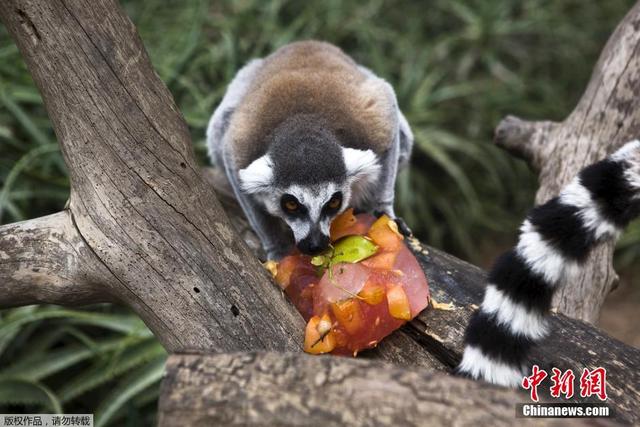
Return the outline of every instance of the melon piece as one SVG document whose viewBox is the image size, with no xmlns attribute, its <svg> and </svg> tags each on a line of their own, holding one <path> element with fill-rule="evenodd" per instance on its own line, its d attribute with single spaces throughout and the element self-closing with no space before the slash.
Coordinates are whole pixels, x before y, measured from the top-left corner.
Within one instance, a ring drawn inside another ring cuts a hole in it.
<svg viewBox="0 0 640 427">
<path fill-rule="evenodd" d="M 407 320 L 411 320 L 411 311 L 408 298 L 403 286 L 399 284 L 390 284 L 387 290 L 387 297 L 388 309 L 391 316 L 397 319 Z"/>
<path fill-rule="evenodd" d="M 359 299 L 370 305 L 375 305 L 379 304 L 385 300 L 386 292 L 385 286 L 369 280 L 365 284 L 361 291 L 358 293 Z"/>
<path fill-rule="evenodd" d="M 367 222 L 357 219 L 353 212 L 353 208 L 349 208 L 335 218 L 330 227 L 330 238 L 333 243 L 343 237 L 351 235 L 364 235 L 367 231 L 370 225 Z"/>
<path fill-rule="evenodd" d="M 359 301 L 353 297 L 342 301 L 332 303 L 331 306 L 332 312 L 339 325 L 350 335 L 356 335 L 365 325 Z"/>
<path fill-rule="evenodd" d="M 380 249 L 377 254 L 363 261 L 362 264 L 368 268 L 384 270 L 389 270 L 393 269 L 399 252 L 403 246 L 403 237 L 399 232 L 396 223 L 387 216 L 383 215 L 373 223 L 367 233 L 367 235 Z"/>
<path fill-rule="evenodd" d="M 362 261 L 362 265 L 374 269 L 388 270 L 392 269 L 395 264 L 398 252 L 382 252 Z"/>
<path fill-rule="evenodd" d="M 280 287 L 284 289 L 291 283 L 291 276 L 293 272 L 296 268 L 304 267 L 306 263 L 302 255 L 289 255 L 282 259 L 278 264 L 276 269 L 275 280 Z"/>
<path fill-rule="evenodd" d="M 332 331 L 332 326 L 330 317 L 326 314 L 321 317 L 317 316 L 313 316 L 308 322 L 306 327 L 305 334 L 304 351 L 311 354 L 321 354 L 330 352 L 335 349 L 336 342 L 334 334 Z"/>
<path fill-rule="evenodd" d="M 427 280 L 420 266 L 398 232 L 395 222 L 385 216 L 377 219 L 370 215 L 354 215 L 350 209 L 335 219 L 331 229 L 334 250 L 312 258 L 295 253 L 283 259 L 277 267 L 276 278 L 288 296 L 307 321 L 304 348 L 306 352 L 314 354 L 330 353 L 340 355 L 357 355 L 360 351 L 374 347 L 385 337 L 419 314 L 428 305 L 429 295 Z"/>
<path fill-rule="evenodd" d="M 377 245 L 382 248 L 383 251 L 388 252 L 394 252 L 399 250 L 402 245 L 403 237 L 399 232 L 397 224 L 386 215 L 383 215 L 373 223 L 367 233 L 367 234 L 373 241 Z"/>
</svg>

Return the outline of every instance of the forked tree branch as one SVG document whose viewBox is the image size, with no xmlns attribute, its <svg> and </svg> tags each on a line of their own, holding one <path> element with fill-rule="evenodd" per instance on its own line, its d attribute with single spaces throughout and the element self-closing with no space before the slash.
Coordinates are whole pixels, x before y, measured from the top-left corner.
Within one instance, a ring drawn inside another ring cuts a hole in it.
<svg viewBox="0 0 640 427">
<path fill-rule="evenodd" d="M 588 87 L 572 113 L 562 123 L 542 122 L 530 122 L 512 117 L 505 118 L 497 127 L 495 143 L 511 153 L 528 161 L 539 174 L 540 186 L 536 196 L 536 203 L 542 203 L 557 195 L 562 188 L 585 166 L 603 158 L 627 142 L 640 137 L 640 42 L 640 3 L 636 3 L 621 22 L 607 42 L 593 71 Z M 596 322 L 605 298 L 617 283 L 618 277 L 613 269 L 612 260 L 615 243 L 609 242 L 594 250 L 580 276 L 571 282 L 563 284 L 554 299 L 554 304 L 561 313 L 590 322 Z"/>
</svg>

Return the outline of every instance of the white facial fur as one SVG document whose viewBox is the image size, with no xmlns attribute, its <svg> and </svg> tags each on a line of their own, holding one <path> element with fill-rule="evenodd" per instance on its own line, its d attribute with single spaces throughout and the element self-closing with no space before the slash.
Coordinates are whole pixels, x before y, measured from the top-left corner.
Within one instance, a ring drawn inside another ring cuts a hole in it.
<svg viewBox="0 0 640 427">
<path fill-rule="evenodd" d="M 246 168 L 239 171 L 241 191 L 252 194 L 254 198 L 261 202 L 270 214 L 280 218 L 286 222 L 293 232 L 296 242 L 301 242 L 316 226 L 324 235 L 329 235 L 329 229 L 332 219 L 347 208 L 352 202 L 357 204 L 361 200 L 366 198 L 367 188 L 377 180 L 380 172 L 380 167 L 377 156 L 370 150 L 360 150 L 348 148 L 343 148 L 343 156 L 347 173 L 343 182 L 323 182 L 306 185 L 293 184 L 282 187 L 276 186 L 273 181 L 273 164 L 268 154 L 257 159 Z M 289 194 L 295 197 L 307 210 L 308 214 L 301 218 L 292 218 L 284 213 L 281 206 L 281 199 L 284 194 Z M 321 216 L 322 209 L 336 192 L 342 192 L 342 203 L 340 209 L 332 216 Z"/>
</svg>

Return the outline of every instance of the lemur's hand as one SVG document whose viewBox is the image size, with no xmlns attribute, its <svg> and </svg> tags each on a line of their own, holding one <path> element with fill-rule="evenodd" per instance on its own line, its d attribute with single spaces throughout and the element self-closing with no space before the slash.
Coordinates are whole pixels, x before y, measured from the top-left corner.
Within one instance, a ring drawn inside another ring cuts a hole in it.
<svg viewBox="0 0 640 427">
<path fill-rule="evenodd" d="M 412 237 L 413 233 L 402 217 L 397 217 L 394 218 L 394 221 L 398 224 L 398 229 L 402 235 L 403 234 L 406 237 Z"/>
</svg>

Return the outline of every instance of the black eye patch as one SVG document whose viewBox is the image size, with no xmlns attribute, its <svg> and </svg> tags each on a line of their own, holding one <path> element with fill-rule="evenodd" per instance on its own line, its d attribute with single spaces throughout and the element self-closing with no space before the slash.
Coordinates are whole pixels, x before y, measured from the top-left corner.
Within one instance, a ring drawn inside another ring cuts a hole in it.
<svg viewBox="0 0 640 427">
<path fill-rule="evenodd" d="M 324 206 L 322 210 L 323 215 L 332 215 L 338 212 L 342 205 L 342 197 L 343 197 L 341 192 L 335 192 L 329 200 Z"/>
</svg>

